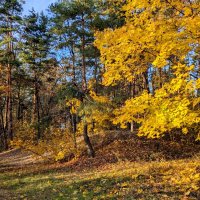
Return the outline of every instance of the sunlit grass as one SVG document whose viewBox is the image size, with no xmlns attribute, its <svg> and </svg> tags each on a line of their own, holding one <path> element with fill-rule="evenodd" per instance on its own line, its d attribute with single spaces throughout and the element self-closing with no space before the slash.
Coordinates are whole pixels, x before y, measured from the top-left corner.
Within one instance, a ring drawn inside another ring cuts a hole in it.
<svg viewBox="0 0 200 200">
<path fill-rule="evenodd" d="M 35 174 L 33 169 L 26 169 L 16 172 L 8 172 L 0 175 L 0 180 L 2 188 L 8 192 L 11 199 L 82 199 L 180 199 L 187 196 L 191 199 L 199 199 L 200 195 L 199 189 L 200 179 L 200 159 L 196 158 L 196 159 L 181 160 L 161 162 L 140 162 L 134 163 L 126 162 L 122 162 L 111 165 L 111 164 L 101 169 L 86 171 L 64 171 L 52 170 Z"/>
</svg>

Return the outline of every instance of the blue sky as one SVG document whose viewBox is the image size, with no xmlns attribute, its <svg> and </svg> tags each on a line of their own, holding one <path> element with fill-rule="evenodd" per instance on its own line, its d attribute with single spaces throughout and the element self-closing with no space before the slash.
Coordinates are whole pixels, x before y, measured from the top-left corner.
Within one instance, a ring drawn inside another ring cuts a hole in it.
<svg viewBox="0 0 200 200">
<path fill-rule="evenodd" d="M 55 2 L 58 0 L 25 0 L 26 3 L 25 3 L 23 7 L 24 9 L 24 14 L 27 14 L 29 9 L 30 11 L 33 7 L 35 10 L 35 11 L 40 12 L 43 10 L 44 12 L 46 8 L 47 9 L 50 4 Z"/>
</svg>

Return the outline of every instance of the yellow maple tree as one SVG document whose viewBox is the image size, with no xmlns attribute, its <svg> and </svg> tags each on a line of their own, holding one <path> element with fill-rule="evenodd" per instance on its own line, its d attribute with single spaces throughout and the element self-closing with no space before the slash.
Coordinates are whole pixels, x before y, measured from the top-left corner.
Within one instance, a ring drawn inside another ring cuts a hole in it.
<svg viewBox="0 0 200 200">
<path fill-rule="evenodd" d="M 123 7 L 124 15 L 126 19 L 125 25 L 114 30 L 108 29 L 102 32 L 97 32 L 95 44 L 99 49 L 101 53 L 101 59 L 105 66 L 105 70 L 103 83 L 107 86 L 118 84 L 120 81 L 125 80 L 130 83 L 140 76 L 146 75 L 146 82 L 148 82 L 148 86 L 144 87 L 144 90 L 139 92 L 133 97 L 127 100 L 122 107 L 115 111 L 116 118 L 112 121 L 116 124 L 120 123 L 122 127 L 126 127 L 128 122 L 135 121 L 140 124 L 139 135 L 144 135 L 152 138 L 160 136 L 175 129 L 180 129 L 185 134 L 190 130 L 196 133 L 200 131 L 198 127 L 200 122 L 199 95 L 199 83 L 200 79 L 199 72 L 199 63 L 196 57 L 199 53 L 200 25 L 200 2 L 197 0 L 192 1 L 156 0 L 127 0 Z M 167 72 L 169 78 L 160 84 L 160 88 L 154 89 L 149 83 L 149 69 L 160 72 Z"/>
</svg>

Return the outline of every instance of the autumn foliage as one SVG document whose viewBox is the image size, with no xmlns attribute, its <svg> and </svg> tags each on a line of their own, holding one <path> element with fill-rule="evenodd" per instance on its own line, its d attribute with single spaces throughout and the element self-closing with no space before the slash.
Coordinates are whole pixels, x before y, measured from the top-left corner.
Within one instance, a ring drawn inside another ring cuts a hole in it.
<svg viewBox="0 0 200 200">
<path fill-rule="evenodd" d="M 87 151 L 91 158 L 95 156 L 94 142 L 90 139 L 98 134 L 99 138 L 104 131 L 121 130 L 129 131 L 143 138 L 154 139 L 162 138 L 169 139 L 176 135 L 188 137 L 188 142 L 194 143 L 200 139 L 200 48 L 200 0 L 144 0 L 86 1 L 59 1 L 50 5 L 48 11 L 52 14 L 47 17 L 44 13 L 38 14 L 33 10 L 26 16 L 22 17 L 22 2 L 14 0 L 10 2 L 4 1 L 0 7 L 0 52 L 2 59 L 0 59 L 0 120 L 0 150 L 18 146 L 42 155 L 49 154 L 55 161 L 64 160 L 69 155 L 74 158 Z M 85 141 L 86 151 L 81 147 L 82 141 Z M 7 20 L 6 27 L 1 19 Z"/>
<path fill-rule="evenodd" d="M 138 135 L 150 138 L 160 137 L 167 133 L 173 134 L 173 130 L 180 130 L 184 135 L 191 131 L 199 140 L 199 132 L 200 114 L 199 105 L 200 101 L 199 94 L 200 85 L 199 70 L 199 42 L 200 34 L 199 30 L 200 26 L 199 5 L 199 1 L 166 1 L 154 0 L 150 1 L 146 0 L 138 1 L 131 0 L 126 2 L 122 9 L 126 20 L 123 26 L 114 30 L 112 29 L 107 29 L 102 32 L 97 32 L 95 44 L 100 49 L 102 62 L 105 64 L 105 72 L 103 76 L 103 84 L 106 86 L 119 85 L 122 83 L 133 84 L 136 89 L 136 84 L 142 84 L 138 80 L 140 76 L 143 81 L 143 89 L 135 90 L 133 96 L 127 99 L 122 106 L 114 111 L 116 117 L 113 120 L 114 124 L 120 124 L 122 128 L 126 128 L 128 123 L 135 122 L 140 124 Z"/>
</svg>

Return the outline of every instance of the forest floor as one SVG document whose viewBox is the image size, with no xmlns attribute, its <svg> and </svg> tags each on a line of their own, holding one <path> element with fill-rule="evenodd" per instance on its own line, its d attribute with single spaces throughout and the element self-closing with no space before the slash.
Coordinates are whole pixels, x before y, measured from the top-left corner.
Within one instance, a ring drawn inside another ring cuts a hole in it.
<svg viewBox="0 0 200 200">
<path fill-rule="evenodd" d="M 153 141 L 140 139 L 130 134 L 121 132 L 116 134 L 114 132 L 108 135 L 104 135 L 100 138 L 92 138 L 96 151 L 96 158 L 89 158 L 85 155 L 66 163 L 49 163 L 31 153 L 18 149 L 14 149 L 6 152 L 0 153 L 0 200 L 16 200 L 14 199 L 41 200 L 46 199 L 51 200 L 58 199 L 62 200 L 69 199 L 85 200 L 100 199 L 127 199 L 166 200 L 170 199 L 195 200 L 200 200 L 200 145 L 182 144 L 176 142 L 158 141 Z"/>
</svg>

